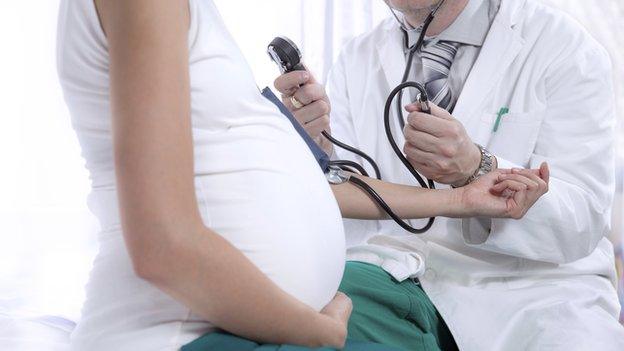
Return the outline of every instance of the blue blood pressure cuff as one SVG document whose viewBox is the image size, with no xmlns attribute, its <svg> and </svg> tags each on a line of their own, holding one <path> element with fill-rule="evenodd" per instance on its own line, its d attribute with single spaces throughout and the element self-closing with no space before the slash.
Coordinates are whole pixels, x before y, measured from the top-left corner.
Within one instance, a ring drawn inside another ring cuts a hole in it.
<svg viewBox="0 0 624 351">
<path fill-rule="evenodd" d="M 262 90 L 262 95 L 278 107 L 281 112 L 287 117 L 297 132 L 305 142 L 317 161 L 322 171 L 326 174 L 329 170 L 329 166 L 330 158 L 314 141 L 307 133 L 286 107 L 268 87 L 267 87 Z"/>
</svg>

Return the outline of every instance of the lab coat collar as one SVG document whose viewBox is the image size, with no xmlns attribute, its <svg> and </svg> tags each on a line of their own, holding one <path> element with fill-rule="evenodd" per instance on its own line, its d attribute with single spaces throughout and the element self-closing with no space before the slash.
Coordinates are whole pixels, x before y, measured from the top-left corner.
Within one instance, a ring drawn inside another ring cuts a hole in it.
<svg viewBox="0 0 624 351">
<path fill-rule="evenodd" d="M 388 92 L 400 83 L 404 69 L 406 64 L 406 60 L 403 49 L 404 47 L 404 39 L 403 32 L 393 17 L 382 24 L 383 28 L 382 34 L 377 42 L 376 46 L 378 58 L 381 64 L 388 86 Z"/>
<path fill-rule="evenodd" d="M 500 9 L 495 19 L 477 60 L 465 84 L 453 114 L 455 118 L 461 121 L 470 135 L 475 136 L 480 134 L 480 140 L 473 140 L 482 145 L 487 145 L 491 134 L 479 132 L 480 123 L 476 123 L 479 117 L 479 113 L 486 98 L 495 87 L 507 69 L 513 62 L 521 50 L 525 41 L 513 26 L 518 22 L 522 10 L 528 0 L 502 0 Z"/>
</svg>

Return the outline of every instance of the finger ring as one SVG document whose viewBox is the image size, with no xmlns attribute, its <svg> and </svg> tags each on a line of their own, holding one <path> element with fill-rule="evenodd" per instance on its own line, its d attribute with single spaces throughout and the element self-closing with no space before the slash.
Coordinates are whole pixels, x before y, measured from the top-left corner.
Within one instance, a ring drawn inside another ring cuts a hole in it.
<svg viewBox="0 0 624 351">
<path fill-rule="evenodd" d="M 299 109 L 303 107 L 304 106 L 300 101 L 296 99 L 294 95 L 292 96 L 291 96 L 290 100 L 293 106 L 297 109 Z"/>
</svg>

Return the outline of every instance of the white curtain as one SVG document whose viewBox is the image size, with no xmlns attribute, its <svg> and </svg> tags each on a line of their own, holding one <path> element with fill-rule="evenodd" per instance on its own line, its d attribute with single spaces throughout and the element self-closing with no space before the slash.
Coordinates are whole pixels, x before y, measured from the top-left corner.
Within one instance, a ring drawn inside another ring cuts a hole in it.
<svg viewBox="0 0 624 351">
<path fill-rule="evenodd" d="M 278 71 L 265 54 L 267 45 L 276 36 L 285 35 L 291 39 L 300 47 L 307 65 L 320 81 L 324 81 L 331 66 L 344 43 L 355 36 L 364 33 L 390 14 L 387 6 L 380 0 L 272 0 L 256 1 L 234 0 L 214 0 L 230 30 L 241 47 L 254 71 L 259 85 L 271 87 Z"/>
<path fill-rule="evenodd" d="M 27 1 L 0 1 L 0 122 L 0 285 L 0 322 L 3 316 L 23 316 L 31 313 L 64 315 L 73 319 L 77 318 L 83 295 L 82 291 L 96 248 L 94 238 L 99 226 L 86 209 L 86 199 L 89 183 L 56 77 L 55 52 L 56 15 L 59 0 L 31 0 Z M 381 0 L 215 0 L 226 22 L 254 70 L 259 86 L 270 86 L 278 73 L 266 54 L 266 46 L 276 35 L 287 35 L 301 46 L 307 64 L 322 82 L 346 40 L 370 29 L 390 13 Z M 601 42 L 610 49 L 617 71 L 618 92 L 620 111 L 624 111 L 624 84 L 622 40 L 623 10 L 621 0 L 553 1 L 581 19 Z"/>
</svg>

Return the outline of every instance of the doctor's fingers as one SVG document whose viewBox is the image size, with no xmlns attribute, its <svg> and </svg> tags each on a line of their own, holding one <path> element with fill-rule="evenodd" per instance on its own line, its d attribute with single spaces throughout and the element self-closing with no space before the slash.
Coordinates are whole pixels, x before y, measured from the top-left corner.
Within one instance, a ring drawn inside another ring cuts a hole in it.
<svg viewBox="0 0 624 351">
<path fill-rule="evenodd" d="M 420 163 L 418 160 L 412 159 L 408 157 L 408 160 L 417 172 L 426 178 L 435 181 L 439 181 L 443 178 L 442 177 L 438 172 L 428 165 L 423 163 Z"/>
<path fill-rule="evenodd" d="M 282 101 L 287 108 L 291 111 L 295 111 L 313 103 L 318 101 L 322 101 L 326 104 L 329 109 L 331 109 L 329 99 L 325 93 L 324 87 L 319 84 L 309 84 L 300 88 L 291 96 L 286 95 L 282 93 Z M 302 105 L 298 106 L 293 105 L 298 102 Z M 293 98 L 296 100 L 293 103 Z"/>
<path fill-rule="evenodd" d="M 326 94 L 325 88 L 321 84 L 316 83 L 312 84 L 307 84 L 300 87 L 294 94 L 294 96 L 298 101 L 304 105 L 307 105 L 315 101 L 319 100 L 323 100 L 329 104 L 329 100 Z"/>
<path fill-rule="evenodd" d="M 328 115 L 325 115 L 321 117 L 304 125 L 304 128 L 309 135 L 313 138 L 318 138 L 323 131 L 330 131 L 330 119 Z"/>
<path fill-rule="evenodd" d="M 429 106 L 431 111 L 432 116 L 448 120 L 450 120 L 454 119 L 450 113 L 446 110 L 438 106 L 431 102 L 429 102 Z M 405 106 L 406 111 L 410 113 L 415 112 L 421 112 L 421 108 L 419 103 L 415 103 Z"/>
<path fill-rule="evenodd" d="M 329 105 L 326 101 L 322 100 L 317 100 L 296 110 L 294 110 L 293 114 L 300 124 L 305 125 L 317 119 L 329 114 L 331 109 Z"/>
<path fill-rule="evenodd" d="M 451 125 L 452 122 L 445 120 L 420 112 L 413 112 L 408 115 L 407 119 L 407 123 L 416 130 L 430 134 L 437 137 L 442 137 L 456 131 L 454 130 L 459 128 Z"/>
<path fill-rule="evenodd" d="M 277 90 L 284 95 L 290 97 L 298 90 L 300 86 L 305 84 L 309 82 L 312 76 L 306 71 L 294 71 L 292 72 L 286 73 L 280 76 L 274 81 L 274 85 Z"/>
<path fill-rule="evenodd" d="M 438 138 L 427 133 L 417 130 L 409 125 L 406 125 L 404 132 L 405 139 L 407 144 L 420 150 L 433 153 L 437 153 L 439 150 L 439 146 L 440 142 Z"/>
<path fill-rule="evenodd" d="M 420 172 L 428 178 L 438 181 L 440 176 L 446 176 L 452 173 L 451 169 L 452 161 L 445 158 L 441 157 L 434 153 L 427 152 L 414 147 L 408 144 L 405 144 L 404 151 L 408 160 Z"/>
<path fill-rule="evenodd" d="M 436 117 L 448 120 L 454 120 L 454 118 L 447 110 L 440 107 L 431 102 L 430 101 L 429 106 L 431 110 L 431 114 Z"/>
</svg>

